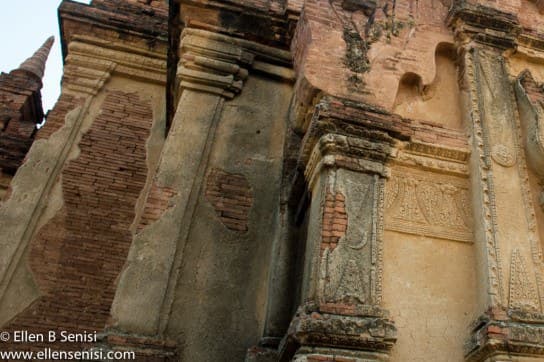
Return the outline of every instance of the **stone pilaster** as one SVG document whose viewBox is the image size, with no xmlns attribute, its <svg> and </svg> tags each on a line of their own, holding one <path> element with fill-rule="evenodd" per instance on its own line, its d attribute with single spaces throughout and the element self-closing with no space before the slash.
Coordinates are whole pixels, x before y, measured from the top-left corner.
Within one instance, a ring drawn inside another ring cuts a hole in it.
<svg viewBox="0 0 544 362">
<path fill-rule="evenodd" d="M 56 107 L 62 108 L 64 104 L 72 102 L 73 111 L 52 111 L 63 115 L 49 118 L 47 123 L 38 135 L 23 164 L 13 180 L 11 196 L 0 207 L 1 222 L 0 243 L 5 251 L 0 259 L 0 324 L 15 320 L 28 312 L 27 307 L 32 303 L 39 304 L 44 293 L 39 277 L 31 267 L 30 253 L 39 237 L 39 231 L 59 210 L 55 209 L 62 201 L 62 185 L 63 173 L 70 162 L 77 159 L 81 153 L 80 141 L 93 126 L 99 112 L 102 108 L 108 87 L 114 76 L 126 77 L 157 85 L 164 85 L 166 63 L 162 54 L 151 50 L 143 52 L 140 48 L 126 44 L 120 47 L 109 41 L 88 35 L 72 35 L 67 48 L 62 85 L 62 95 Z M 27 62 L 25 72 L 37 67 L 35 62 Z M 63 314 L 57 310 L 58 314 L 48 319 L 49 324 Z M 112 120 L 130 116 L 126 114 L 111 116 Z M 33 314 L 48 313 L 35 308 Z M 40 68 L 35 71 L 40 73 L 44 70 Z M 72 323 L 77 324 L 77 315 Z M 49 262 L 56 263 L 57 259 Z"/>
<path fill-rule="evenodd" d="M 541 187 L 544 185 L 544 110 L 542 101 L 544 97 L 543 85 L 534 80 L 530 70 L 526 70 L 518 76 L 515 82 L 515 90 L 522 129 L 525 135 L 522 146 L 526 149 L 528 165 L 532 169 L 539 179 Z M 544 190 L 540 192 L 539 200 L 539 204 L 544 210 Z"/>
<path fill-rule="evenodd" d="M 542 254 L 528 178 L 526 157 L 523 147 L 521 126 L 513 88 L 506 67 L 503 51 L 515 48 L 520 29 L 515 15 L 480 6 L 471 6 L 463 2 L 453 7 L 450 16 L 450 23 L 456 34 L 463 64 L 462 83 L 466 93 L 465 109 L 472 139 L 471 174 L 473 204 L 475 223 L 475 243 L 478 255 L 478 276 L 481 284 L 479 296 L 480 308 L 484 313 L 473 325 L 471 336 L 466 346 L 466 361 L 516 361 L 523 356 L 524 360 L 541 360 L 544 352 L 544 321 L 543 316 L 544 294 Z"/>
<path fill-rule="evenodd" d="M 308 214 L 308 233 L 304 258 L 304 271 L 302 285 L 302 304 L 298 310 L 280 347 L 281 359 L 298 361 L 331 360 L 340 356 L 350 361 L 388 361 L 390 351 L 396 340 L 396 328 L 387 311 L 381 308 L 382 294 L 384 182 L 389 172 L 384 163 L 393 155 L 396 139 L 391 136 L 391 128 L 398 126 L 394 121 L 382 122 L 388 115 L 366 106 L 325 97 L 317 106 L 303 142 L 300 162 L 305 168 L 305 174 L 311 199 Z M 394 133 L 398 136 L 403 131 L 397 128 Z"/>
<path fill-rule="evenodd" d="M 63 82 L 63 94 L 69 94 L 80 100 L 80 106 L 67 114 L 63 126 L 47 140 L 38 140 L 33 143 L 17 173 L 11 182 L 12 193 L 0 206 L 0 244 L 4 251 L 0 259 L 0 326 L 12 319 L 40 296 L 40 292 L 28 267 L 25 255 L 38 228 L 62 169 L 72 156 L 72 147 L 78 143 L 84 131 L 85 125 L 92 121 L 88 111 L 95 102 L 95 96 L 110 77 L 115 64 L 113 61 L 101 61 L 87 54 L 84 64 L 77 62 L 77 55 L 67 57 Z M 67 74 L 75 68 L 79 69 L 80 76 L 86 80 L 86 86 L 73 86 L 78 82 Z M 26 67 L 31 68 L 33 61 Z"/>
<path fill-rule="evenodd" d="M 186 28 L 181 35 L 179 63 L 177 67 L 176 88 L 177 107 L 161 155 L 160 160 L 144 209 L 153 209 L 158 199 L 164 201 L 165 208 L 159 211 L 159 215 L 146 222 L 134 237 L 125 268 L 120 277 L 117 291 L 112 307 L 112 322 L 109 329 L 109 335 L 147 336 L 159 340 L 164 338 L 169 322 L 176 287 L 193 216 L 203 185 L 212 147 L 216 139 L 216 131 L 225 103 L 241 92 L 250 70 L 286 78 L 293 77 L 285 68 L 269 64 L 269 61 L 282 64 L 289 63 L 289 53 L 243 40 L 202 30 Z"/>
<path fill-rule="evenodd" d="M 169 194 L 168 204 L 173 205 L 163 216 L 135 235 L 125 267 L 120 277 L 118 287 L 111 311 L 112 319 L 108 332 L 109 336 L 147 336 L 160 341 L 167 322 L 167 318 L 172 300 L 173 285 L 175 285 L 192 214 L 199 194 L 216 128 L 225 98 L 231 98 L 241 91 L 247 72 L 243 67 L 246 59 L 240 48 L 221 41 L 214 41 L 208 37 L 195 35 L 187 28 L 181 40 L 181 60 L 177 69 L 178 98 L 177 109 L 161 154 L 161 159 L 145 204 L 147 208 L 156 195 Z"/>
</svg>

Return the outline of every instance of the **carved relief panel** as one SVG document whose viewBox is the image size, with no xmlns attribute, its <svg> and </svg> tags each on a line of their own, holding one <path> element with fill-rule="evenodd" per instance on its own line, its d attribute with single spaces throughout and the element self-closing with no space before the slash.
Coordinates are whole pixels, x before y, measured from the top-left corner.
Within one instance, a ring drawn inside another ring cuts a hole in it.
<svg viewBox="0 0 544 362">
<path fill-rule="evenodd" d="M 509 307 L 511 308 L 535 312 L 540 312 L 540 304 L 537 289 L 535 283 L 535 279 L 528 273 L 525 259 L 522 255 L 519 249 L 514 249 L 511 258 L 510 270 L 509 301 Z"/>
<path fill-rule="evenodd" d="M 325 198 L 323 221 L 323 233 L 321 253 L 319 284 L 319 298 L 321 303 L 379 304 L 381 297 L 381 236 L 382 222 L 380 206 L 383 202 L 383 179 L 376 175 L 358 173 L 341 169 L 330 173 L 328 195 L 335 195 L 336 203 L 332 203 L 329 197 Z M 327 243 L 327 237 L 328 225 L 332 223 L 333 235 L 339 235 L 335 243 Z"/>
<path fill-rule="evenodd" d="M 386 211 L 387 215 L 385 228 L 391 230 L 464 242 L 472 242 L 471 223 L 471 217 L 468 187 L 468 180 L 457 177 L 430 173 L 420 172 L 403 167 L 399 167 L 394 169 L 391 177 L 386 186 Z"/>
<path fill-rule="evenodd" d="M 477 177 L 480 183 L 475 190 L 476 205 L 481 211 L 476 222 L 485 225 L 486 234 L 482 233 L 480 245 L 484 245 L 487 258 L 489 285 L 488 299 L 490 304 L 528 311 L 541 311 L 542 297 L 542 252 L 540 246 L 527 162 L 531 160 L 531 154 L 523 147 L 525 111 L 529 108 L 524 104 L 522 88 L 518 82 L 513 88 L 509 80 L 504 61 L 494 52 L 488 49 L 476 49 L 465 58 L 466 82 L 470 89 L 471 97 L 470 101 L 472 121 L 471 125 L 475 140 L 473 147 L 473 156 L 478 159 L 478 166 L 473 169 L 474 181 Z M 516 105 L 516 94 L 519 100 Z"/>
</svg>

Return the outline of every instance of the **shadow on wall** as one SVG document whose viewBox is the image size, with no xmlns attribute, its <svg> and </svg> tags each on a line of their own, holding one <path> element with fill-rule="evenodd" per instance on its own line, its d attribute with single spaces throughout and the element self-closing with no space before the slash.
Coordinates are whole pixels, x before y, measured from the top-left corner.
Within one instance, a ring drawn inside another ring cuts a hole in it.
<svg viewBox="0 0 544 362">
<path fill-rule="evenodd" d="M 394 105 L 393 111 L 401 116 L 406 118 L 426 121 L 438 124 L 448 128 L 458 129 L 462 129 L 462 122 L 456 60 L 456 53 L 452 44 L 446 43 L 439 43 L 435 52 L 435 58 L 436 74 L 433 82 L 427 85 L 422 84 L 422 80 L 419 75 L 411 72 L 405 73 L 400 81 Z"/>
</svg>

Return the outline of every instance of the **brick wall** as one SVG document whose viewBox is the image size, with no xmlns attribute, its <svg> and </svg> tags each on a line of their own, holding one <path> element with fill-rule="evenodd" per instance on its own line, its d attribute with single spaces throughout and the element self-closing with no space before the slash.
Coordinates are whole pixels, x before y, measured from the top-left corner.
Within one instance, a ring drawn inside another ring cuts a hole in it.
<svg viewBox="0 0 544 362">
<path fill-rule="evenodd" d="M 471 2 L 480 4 L 488 7 L 492 7 L 498 10 L 510 13 L 516 14 L 518 11 L 522 2 L 525 1 L 530 1 L 535 2 L 535 0 L 474 0 Z"/>
<path fill-rule="evenodd" d="M 64 125 L 66 115 L 72 110 L 83 104 L 83 99 L 77 99 L 71 95 L 61 94 L 53 109 L 47 114 L 46 121 L 44 125 L 38 132 L 35 139 L 47 139 Z"/>
<path fill-rule="evenodd" d="M 59 7 L 59 13 L 61 24 L 63 28 L 63 44 L 69 44 L 73 37 L 83 34 L 91 34 L 95 37 L 103 39 L 117 39 L 121 38 L 124 44 L 129 44 L 144 49 L 151 49 L 166 54 L 168 23 L 168 9 L 165 1 L 159 0 L 152 1 L 122 0 L 94 0 L 91 6 L 71 1 L 63 1 Z M 114 32 L 111 27 L 113 23 L 115 30 Z"/>
<path fill-rule="evenodd" d="M 209 173 L 207 178 L 205 194 L 207 199 L 213 206 L 221 222 L 229 229 L 244 232 L 248 230 L 248 222 L 249 212 L 253 203 L 253 196 L 251 187 L 245 176 L 238 174 L 233 174 L 217 169 L 213 168 Z"/>
<path fill-rule="evenodd" d="M 15 70 L 8 74 L 4 73 L 0 74 L 0 170 L 13 176 L 17 169 L 21 164 L 33 141 L 36 129 L 36 124 L 41 122 L 43 115 L 40 92 L 42 86 L 40 80 L 35 76 L 25 71 Z"/>
<path fill-rule="evenodd" d="M 138 224 L 138 232 L 144 228 L 159 219 L 170 206 L 170 200 L 176 195 L 175 191 L 170 188 L 166 187 L 162 187 L 153 182 L 153 184 L 146 199 L 144 210 Z"/>
<path fill-rule="evenodd" d="M 327 248 L 334 250 L 338 244 L 340 238 L 344 236 L 347 230 L 348 218 L 345 207 L 345 196 L 339 192 L 333 193 L 328 191 L 325 198 L 325 203 L 323 211 L 322 230 L 321 253 Z"/>
<path fill-rule="evenodd" d="M 295 65 L 299 77 L 303 75 L 313 87 L 332 95 L 378 105 L 389 110 L 392 108 L 399 81 L 406 72 L 419 74 L 427 85 L 435 79 L 435 50 L 438 44 L 445 42 L 453 43 L 453 36 L 445 24 L 448 8 L 437 0 L 394 2 L 388 0 L 378 1 L 375 17 L 371 20 L 359 11 L 352 12 L 341 8 L 342 1 L 335 2 L 333 6 L 326 0 L 306 0 L 294 39 Z M 299 88 L 305 83 L 299 82 L 297 86 L 297 96 L 304 94 Z M 395 24 L 393 32 L 391 24 Z M 369 33 L 365 33 L 368 27 Z M 357 39 L 357 33 L 361 39 Z"/>
<path fill-rule="evenodd" d="M 111 8 L 118 8 L 122 13 L 124 10 L 128 10 L 128 13 L 137 13 L 146 8 L 160 11 L 162 13 L 168 11 L 168 2 L 161 0 L 125 0 L 121 1 L 115 0 L 93 0 L 91 4 L 93 7 L 104 8 L 104 7 Z"/>
<path fill-rule="evenodd" d="M 530 100 L 535 103 L 542 102 L 544 101 L 544 95 L 542 91 L 541 85 L 538 84 L 529 73 L 525 73 L 521 79 L 521 83 Z"/>
<path fill-rule="evenodd" d="M 132 238 L 129 229 L 133 221 L 136 201 L 146 181 L 146 142 L 152 122 L 152 112 L 149 104 L 139 98 L 137 94 L 129 94 L 117 91 L 111 91 L 104 102 L 101 111 L 87 133 L 83 135 L 79 147 L 81 152 L 78 158 L 67 163 L 60 177 L 64 202 L 62 209 L 37 233 L 30 247 L 29 263 L 43 296 L 11 323 L 7 329 L 12 330 L 26 329 L 34 332 L 50 330 L 85 331 L 102 330 L 106 323 L 115 290 L 116 279 L 125 261 Z M 57 119 L 68 107 L 69 99 L 65 96 L 54 110 L 48 129 L 44 128 L 43 137 L 59 126 Z M 76 348 L 76 345 L 62 345 L 63 349 Z M 22 348 L 18 344 L 2 348 Z M 40 344 L 33 344 L 34 349 Z"/>
</svg>

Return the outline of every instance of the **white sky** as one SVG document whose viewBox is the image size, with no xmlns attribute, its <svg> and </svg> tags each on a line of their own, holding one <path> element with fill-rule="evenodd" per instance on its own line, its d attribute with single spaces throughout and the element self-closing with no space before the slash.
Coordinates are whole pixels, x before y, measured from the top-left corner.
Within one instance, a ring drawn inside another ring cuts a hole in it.
<svg viewBox="0 0 544 362">
<path fill-rule="evenodd" d="M 62 65 L 59 29 L 57 15 L 57 9 L 62 0 L 16 0 L 5 3 L 0 12 L 0 71 L 7 73 L 16 68 L 37 50 L 49 36 L 54 35 L 55 39 L 55 44 L 49 56 L 46 67 L 42 92 L 42 99 L 45 112 L 53 107 L 60 92 L 60 83 L 62 72 Z M 89 1 L 77 0 L 77 2 L 89 3 Z"/>
</svg>

